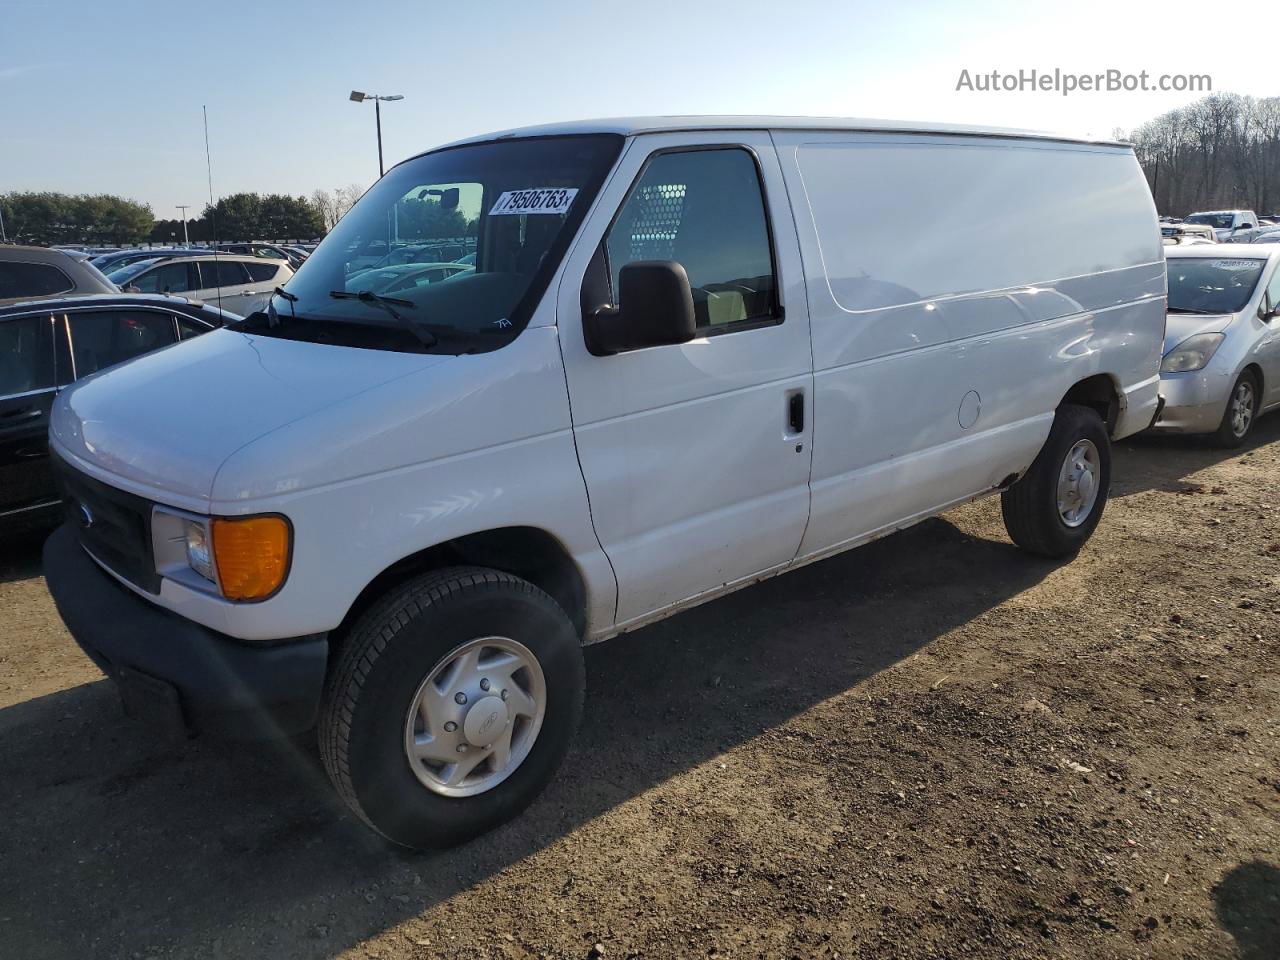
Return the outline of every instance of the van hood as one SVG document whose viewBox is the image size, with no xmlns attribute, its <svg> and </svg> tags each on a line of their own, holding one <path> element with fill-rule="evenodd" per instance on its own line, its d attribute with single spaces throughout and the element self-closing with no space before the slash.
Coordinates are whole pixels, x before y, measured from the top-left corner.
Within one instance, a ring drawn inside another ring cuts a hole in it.
<svg viewBox="0 0 1280 960">
<path fill-rule="evenodd" d="M 208 503 L 217 471 L 235 452 L 268 433 L 382 385 L 455 359 L 449 355 L 413 354 L 299 342 L 223 329 L 163 349 L 87 378 L 64 390 L 56 401 L 50 425 L 51 440 L 64 451 L 144 489 L 172 495 L 177 506 L 185 502 Z"/>
<path fill-rule="evenodd" d="M 1167 354 L 1179 344 L 1188 338 L 1197 334 L 1221 332 L 1226 329 L 1234 318 L 1234 314 L 1209 315 L 1205 314 L 1168 313 L 1166 317 L 1166 330 L 1162 355 Z"/>
</svg>

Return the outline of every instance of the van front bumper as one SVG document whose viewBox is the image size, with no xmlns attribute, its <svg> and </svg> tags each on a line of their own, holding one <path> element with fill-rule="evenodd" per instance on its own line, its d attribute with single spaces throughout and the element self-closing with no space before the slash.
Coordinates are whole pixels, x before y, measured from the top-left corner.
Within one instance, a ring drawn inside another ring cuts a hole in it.
<svg viewBox="0 0 1280 960">
<path fill-rule="evenodd" d="M 160 721 L 177 730 L 246 738 L 289 736 L 313 727 L 317 718 L 328 658 L 328 635 L 321 634 L 267 643 L 249 643 L 231 638 L 154 605 L 117 582 L 83 550 L 72 526 L 64 525 L 48 538 L 42 554 L 46 584 L 68 629 L 83 651 L 117 684 L 128 714 Z"/>
</svg>

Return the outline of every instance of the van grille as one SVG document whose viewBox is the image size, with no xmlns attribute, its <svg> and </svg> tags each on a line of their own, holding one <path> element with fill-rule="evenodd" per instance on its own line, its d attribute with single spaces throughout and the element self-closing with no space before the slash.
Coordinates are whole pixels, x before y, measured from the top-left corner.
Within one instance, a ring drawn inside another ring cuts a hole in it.
<svg viewBox="0 0 1280 960">
<path fill-rule="evenodd" d="M 126 581 L 152 594 L 160 592 L 160 575 L 156 572 L 151 544 L 151 502 L 101 482 L 75 469 L 55 455 L 51 455 L 62 497 L 67 520 L 77 531 L 81 543 L 94 558 Z"/>
</svg>

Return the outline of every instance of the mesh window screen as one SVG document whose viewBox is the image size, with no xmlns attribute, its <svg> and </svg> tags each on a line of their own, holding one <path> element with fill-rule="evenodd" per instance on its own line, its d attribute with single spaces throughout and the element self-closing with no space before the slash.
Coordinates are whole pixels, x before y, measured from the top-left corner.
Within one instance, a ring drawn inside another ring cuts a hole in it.
<svg viewBox="0 0 1280 960">
<path fill-rule="evenodd" d="M 628 261 L 673 259 L 674 246 L 683 214 L 686 191 L 686 184 L 655 184 L 641 187 L 631 201 L 635 206 L 636 214 L 630 228 Z"/>
</svg>

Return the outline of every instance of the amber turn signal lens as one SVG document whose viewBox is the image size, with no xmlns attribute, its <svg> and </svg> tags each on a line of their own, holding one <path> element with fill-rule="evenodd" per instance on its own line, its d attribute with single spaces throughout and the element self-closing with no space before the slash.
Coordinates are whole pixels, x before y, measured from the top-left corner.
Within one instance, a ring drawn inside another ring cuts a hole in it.
<svg viewBox="0 0 1280 960">
<path fill-rule="evenodd" d="M 263 516 L 237 519 L 214 519 L 212 523 L 213 551 L 222 594 L 231 600 L 253 600 L 265 598 L 277 590 L 285 578 L 290 554 L 290 533 L 288 523 L 280 516 Z"/>
</svg>

